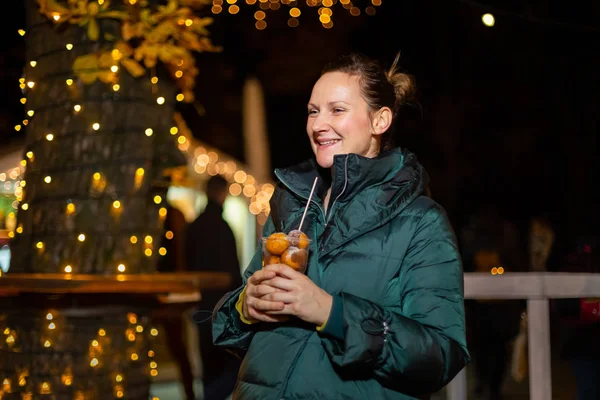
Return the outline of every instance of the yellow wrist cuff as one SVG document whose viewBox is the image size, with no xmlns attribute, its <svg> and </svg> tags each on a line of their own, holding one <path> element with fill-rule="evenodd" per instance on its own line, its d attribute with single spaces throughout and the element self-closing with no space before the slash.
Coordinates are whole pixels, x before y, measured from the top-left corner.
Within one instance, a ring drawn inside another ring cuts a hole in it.
<svg viewBox="0 0 600 400">
<path fill-rule="evenodd" d="M 246 289 L 246 285 L 240 294 L 236 303 L 235 307 L 239 314 L 240 318 L 241 321 L 246 324 L 252 324 L 257 322 L 259 321 L 246 319 L 243 315 L 243 303 L 245 295 Z"/>
</svg>

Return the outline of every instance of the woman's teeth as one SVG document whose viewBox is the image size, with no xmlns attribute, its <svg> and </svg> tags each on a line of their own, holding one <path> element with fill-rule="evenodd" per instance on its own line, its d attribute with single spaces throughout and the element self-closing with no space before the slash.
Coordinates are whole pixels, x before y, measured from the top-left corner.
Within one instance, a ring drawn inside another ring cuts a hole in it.
<svg viewBox="0 0 600 400">
<path fill-rule="evenodd" d="M 332 141 L 320 142 L 318 143 L 322 146 L 326 146 L 331 145 L 338 142 L 340 140 L 330 140 Z"/>
</svg>

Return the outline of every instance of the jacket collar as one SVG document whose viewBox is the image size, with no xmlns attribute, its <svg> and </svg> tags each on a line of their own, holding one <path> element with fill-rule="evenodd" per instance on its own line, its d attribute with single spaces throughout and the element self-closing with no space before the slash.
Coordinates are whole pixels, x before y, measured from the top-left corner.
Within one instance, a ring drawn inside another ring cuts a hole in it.
<svg viewBox="0 0 600 400">
<path fill-rule="evenodd" d="M 326 221 L 335 219 L 334 227 L 328 225 L 326 229 L 340 228 L 336 235 L 326 235 L 334 238 L 326 247 L 336 247 L 368 230 L 384 224 L 403 210 L 410 202 L 423 193 L 428 183 L 428 177 L 423 167 L 418 163 L 415 155 L 407 150 L 398 148 L 380 153 L 376 158 L 367 158 L 356 154 L 338 155 L 334 157 L 333 172 L 319 168 L 314 158 L 288 169 L 278 169 L 274 172 L 284 185 L 298 196 L 308 200 L 315 176 L 320 178 L 312 200 L 322 207 L 325 194 L 330 182 L 332 189 Z"/>
</svg>

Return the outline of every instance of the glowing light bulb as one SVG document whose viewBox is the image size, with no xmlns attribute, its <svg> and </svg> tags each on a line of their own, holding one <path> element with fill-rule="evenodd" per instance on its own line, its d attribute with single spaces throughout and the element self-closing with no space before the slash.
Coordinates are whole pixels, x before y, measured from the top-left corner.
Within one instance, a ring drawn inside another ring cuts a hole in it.
<svg viewBox="0 0 600 400">
<path fill-rule="evenodd" d="M 492 14 L 488 13 L 487 13 L 482 16 L 482 21 L 485 26 L 489 27 L 493 27 L 495 24 L 495 18 Z"/>
</svg>

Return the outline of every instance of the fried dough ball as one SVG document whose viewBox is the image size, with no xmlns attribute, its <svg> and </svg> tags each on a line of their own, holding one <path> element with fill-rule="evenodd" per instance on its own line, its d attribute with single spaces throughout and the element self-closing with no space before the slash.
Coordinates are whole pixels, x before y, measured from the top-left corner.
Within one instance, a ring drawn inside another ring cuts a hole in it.
<svg viewBox="0 0 600 400">
<path fill-rule="evenodd" d="M 271 234 L 266 241 L 266 248 L 269 253 L 273 255 L 281 255 L 290 245 L 289 241 L 286 234 L 281 232 Z"/>
<path fill-rule="evenodd" d="M 306 266 L 307 257 L 308 255 L 306 250 L 295 247 L 290 247 L 286 250 L 285 250 L 281 257 L 281 261 L 285 264 L 296 270 L 303 271 Z"/>
<path fill-rule="evenodd" d="M 264 261 L 264 265 L 280 264 L 281 262 L 281 257 L 269 254 L 267 255 L 265 255 L 263 261 Z"/>
<path fill-rule="evenodd" d="M 290 238 L 290 245 L 293 246 L 297 247 L 301 249 L 305 249 L 308 248 L 310 240 L 306 234 L 299 230 L 293 230 L 288 233 L 288 237 Z"/>
</svg>

